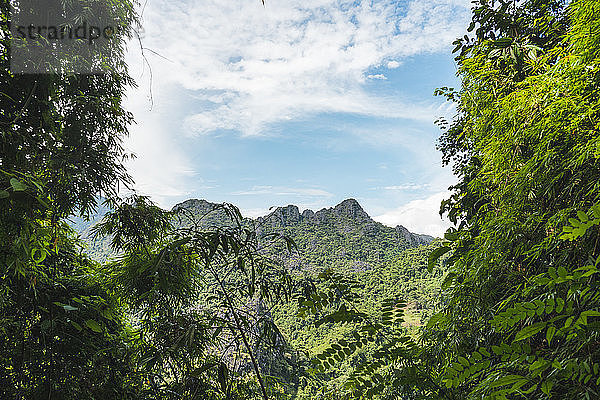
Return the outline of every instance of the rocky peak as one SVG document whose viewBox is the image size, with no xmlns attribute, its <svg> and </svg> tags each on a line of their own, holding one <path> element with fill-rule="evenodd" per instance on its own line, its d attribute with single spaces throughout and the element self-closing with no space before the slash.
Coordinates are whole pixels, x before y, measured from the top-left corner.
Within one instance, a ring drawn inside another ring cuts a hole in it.
<svg viewBox="0 0 600 400">
<path fill-rule="evenodd" d="M 338 215 L 342 216 L 358 221 L 370 220 L 369 216 L 363 209 L 358 202 L 358 201 L 352 198 L 350 198 L 343 201 L 339 204 L 334 207 L 334 212 Z"/>
<path fill-rule="evenodd" d="M 311 209 L 307 209 L 302 212 L 301 216 L 303 220 L 308 220 L 313 219 L 315 215 L 314 211 L 310 210 Z"/>
<path fill-rule="evenodd" d="M 289 205 L 285 207 L 278 207 L 275 212 L 275 214 L 288 224 L 294 224 L 300 222 L 300 217 L 299 208 L 294 205 Z"/>
<path fill-rule="evenodd" d="M 298 224 L 301 220 L 301 216 L 298 207 L 294 205 L 289 205 L 284 207 L 278 207 L 270 214 L 263 218 L 259 218 L 259 222 L 261 220 L 267 221 L 271 224 L 275 226 L 287 226 L 294 225 Z"/>
<path fill-rule="evenodd" d="M 213 203 L 202 199 L 190 199 L 176 205 L 172 209 L 172 211 L 177 212 L 182 210 L 186 211 L 182 214 L 183 220 L 182 224 L 185 225 L 190 224 L 194 219 L 196 224 L 204 227 L 223 226 L 231 226 L 234 222 L 230 215 L 223 209 L 222 209 L 220 204 Z"/>
<path fill-rule="evenodd" d="M 387 228 L 371 219 L 356 199 L 350 198 L 331 208 L 324 208 L 316 212 L 306 208 L 301 214 L 297 205 L 289 205 L 277 208 L 266 216 L 257 218 L 259 225 L 265 224 L 274 228 L 291 227 L 304 223 L 313 224 L 341 224 L 342 229 L 354 229 L 357 225 L 367 235 L 377 235 L 380 230 L 391 229 L 395 230 L 397 237 L 414 246 L 429 243 L 434 239 L 430 236 L 411 233 L 404 227 L 399 225 L 394 228 Z M 174 206 L 172 210 L 186 209 L 197 215 L 210 214 L 202 219 L 204 223 L 210 225 L 220 224 L 226 225 L 232 222 L 223 210 L 211 211 L 219 205 L 201 199 L 190 199 Z"/>
<path fill-rule="evenodd" d="M 207 201 L 203 199 L 189 199 L 181 203 L 175 205 L 172 210 L 177 211 L 181 209 L 192 209 L 200 211 L 205 211 L 207 212 L 212 210 L 215 208 L 216 204 Z"/>
</svg>

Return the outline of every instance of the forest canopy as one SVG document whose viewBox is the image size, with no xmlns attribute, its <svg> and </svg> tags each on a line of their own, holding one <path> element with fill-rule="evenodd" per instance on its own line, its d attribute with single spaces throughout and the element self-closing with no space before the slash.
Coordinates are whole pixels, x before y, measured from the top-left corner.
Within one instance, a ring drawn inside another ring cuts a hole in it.
<svg viewBox="0 0 600 400">
<path fill-rule="evenodd" d="M 435 91 L 457 107 L 454 120 L 437 120 L 441 130 L 438 148 L 443 162 L 453 169 L 458 182 L 439 210 L 454 223 L 442 239 L 429 244 L 401 242 L 390 232 L 374 241 L 372 231 L 344 217 L 314 229 L 265 229 L 243 218 L 237 208 L 226 203 L 198 216 L 183 208 L 165 211 L 143 196 L 120 197 L 121 189 L 133 183 L 123 163 L 128 159 L 122 143 L 134 118 L 123 106 L 126 89 L 135 84 L 127 72 L 125 45 L 139 23 L 134 2 L 100 0 L 117 16 L 125 30 L 111 42 L 111 71 L 101 74 L 48 73 L 20 74 L 10 70 L 10 2 L 0 4 L 2 19 L 0 95 L 0 397 L 20 399 L 516 399 L 591 399 L 600 397 L 600 32 L 600 1 L 473 1 L 469 34 L 454 42 L 460 89 L 444 87 Z M 110 244 L 110 256 L 101 262 L 94 260 L 67 221 L 73 214 L 86 218 L 102 197 L 109 210 L 92 231 Z M 78 1 L 52 3 L 75 20 L 87 9 Z M 305 258 L 322 269 L 298 271 L 289 268 L 289 261 Z M 410 307 L 419 301 L 422 321 L 409 320 Z"/>
</svg>

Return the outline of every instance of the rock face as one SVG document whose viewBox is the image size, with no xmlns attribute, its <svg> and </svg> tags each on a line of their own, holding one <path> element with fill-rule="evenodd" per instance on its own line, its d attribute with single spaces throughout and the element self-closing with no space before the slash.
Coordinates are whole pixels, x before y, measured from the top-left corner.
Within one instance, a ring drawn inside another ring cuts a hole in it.
<svg viewBox="0 0 600 400">
<path fill-rule="evenodd" d="M 256 220 L 257 232 L 260 235 L 272 232 L 284 233 L 293 239 L 301 251 L 299 258 L 289 257 L 285 260 L 290 269 L 317 269 L 329 266 L 353 271 L 358 270 L 369 270 L 374 264 L 382 262 L 393 262 L 405 249 L 431 243 L 434 238 L 409 232 L 405 227 L 399 226 L 392 228 L 375 221 L 369 216 L 355 199 L 347 199 L 334 207 L 322 209 L 318 211 L 304 210 L 301 214 L 297 206 L 291 205 L 277 208 L 265 217 L 260 217 Z"/>
<path fill-rule="evenodd" d="M 416 234 L 409 232 L 405 227 L 401 225 L 397 225 L 394 229 L 396 230 L 398 235 L 402 237 L 412 246 L 424 245 L 431 243 L 434 238 L 428 235 Z"/>
<path fill-rule="evenodd" d="M 179 224 L 185 226 L 193 222 L 205 227 L 218 226 L 231 226 L 233 223 L 231 216 L 227 214 L 226 208 L 221 204 L 212 203 L 202 199 L 190 199 L 176 205 L 172 209 L 172 211 L 178 211 Z"/>
<path fill-rule="evenodd" d="M 358 222 L 365 222 L 372 221 L 368 214 L 364 211 L 360 205 L 356 200 L 351 198 L 344 201 L 337 205 L 333 208 L 333 212 L 336 216 L 348 218 L 352 219 Z"/>
<path fill-rule="evenodd" d="M 189 199 L 185 201 L 174 206 L 172 210 L 177 211 L 183 209 L 194 209 L 200 211 L 208 212 L 214 209 L 215 206 L 217 206 L 216 204 L 209 202 L 203 199 Z"/>
<path fill-rule="evenodd" d="M 260 217 L 257 219 L 259 226 L 265 224 L 274 227 L 282 227 L 293 226 L 301 222 L 303 218 L 300 214 L 297 206 L 293 205 L 289 205 L 285 207 L 277 207 L 272 213 L 265 217 Z"/>
<path fill-rule="evenodd" d="M 256 220 L 259 227 L 276 229 L 301 225 L 329 225 L 336 226 L 341 232 L 348 232 L 358 227 L 362 233 L 371 236 L 375 236 L 380 233 L 387 232 L 385 233 L 393 232 L 398 239 L 404 241 L 411 246 L 416 246 L 430 243 L 434 238 L 430 236 L 411 233 L 404 227 L 400 225 L 394 228 L 388 227 L 375 221 L 366 213 L 357 200 L 351 198 L 343 201 L 334 207 L 328 208 L 324 208 L 315 212 L 308 209 L 300 213 L 298 207 L 294 205 L 290 205 L 283 207 L 278 207 L 268 215 L 264 217 L 260 217 Z"/>
</svg>

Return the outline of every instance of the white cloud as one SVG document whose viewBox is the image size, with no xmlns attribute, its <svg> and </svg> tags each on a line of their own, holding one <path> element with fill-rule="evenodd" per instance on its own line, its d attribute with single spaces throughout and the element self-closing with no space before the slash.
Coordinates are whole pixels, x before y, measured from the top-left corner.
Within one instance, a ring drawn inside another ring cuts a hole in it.
<svg viewBox="0 0 600 400">
<path fill-rule="evenodd" d="M 436 237 L 442 237 L 446 229 L 451 226 L 450 222 L 440 217 L 439 212 L 440 205 L 442 200 L 449 197 L 449 192 L 439 192 L 424 199 L 414 200 L 398 208 L 375 217 L 373 219 L 386 225 L 391 226 L 402 225 L 412 232 L 430 235 Z"/>
<path fill-rule="evenodd" d="M 154 87 L 176 84 L 194 93 L 196 103 L 181 104 L 189 110 L 182 127 L 192 134 L 207 134 L 217 130 L 233 130 L 245 135 L 263 134 L 270 124 L 320 112 L 342 112 L 393 118 L 431 119 L 435 114 L 434 106 L 413 105 L 394 99 L 372 96 L 363 89 L 366 75 L 371 68 L 387 65 L 389 69 L 397 67 L 404 57 L 447 50 L 453 39 L 461 34 L 468 12 L 468 2 L 459 0 L 413 1 L 402 3 L 378 1 L 362 2 L 327 0 L 290 0 L 282 2 L 269 1 L 264 8 L 259 0 L 240 1 L 194 0 L 178 1 L 154 0 L 146 6 L 144 17 L 145 34 L 144 45 L 166 57 L 160 58 L 146 52 L 154 69 Z M 380 73 L 368 76 L 379 79 Z"/>
<path fill-rule="evenodd" d="M 385 75 L 381 74 L 369 74 L 371 75 L 367 75 L 368 80 L 369 79 L 372 79 L 387 80 L 387 77 Z"/>
<path fill-rule="evenodd" d="M 408 118 L 430 123 L 442 111 L 436 103 L 417 104 L 412 101 L 373 95 L 366 91 L 366 81 L 383 75 L 369 72 L 382 67 L 397 68 L 404 58 L 425 53 L 447 51 L 452 40 L 461 33 L 467 21 L 469 4 L 467 0 L 447 0 L 394 2 L 374 1 L 300 0 L 268 1 L 264 8 L 259 0 L 152 0 L 145 5 L 143 45 L 152 50 L 144 52 L 151 65 L 152 78 L 135 42 L 130 45 L 129 62 L 132 74 L 140 86 L 129 91 L 126 106 L 138 121 L 125 145 L 139 157 L 128 164 L 139 192 L 152 195 L 161 205 L 167 207 L 206 187 L 193 166 L 193 153 L 176 140 L 184 132 L 195 135 L 211 134 L 219 130 L 234 131 L 245 136 L 265 134 L 271 124 L 297 119 L 321 112 L 351 113 L 386 118 Z M 310 188 L 273 188 L 279 196 L 309 196 L 313 199 L 329 198 L 333 195 L 325 190 Z M 154 104 L 152 111 L 147 97 L 151 92 Z M 366 137 L 375 133 L 366 131 Z"/>
<path fill-rule="evenodd" d="M 384 189 L 387 190 L 409 191 L 428 189 L 430 186 L 430 184 L 420 184 L 411 183 L 407 184 L 399 185 L 385 186 Z"/>
<path fill-rule="evenodd" d="M 333 194 L 324 190 L 316 188 L 303 188 L 293 187 L 271 186 L 258 185 L 249 190 L 232 192 L 232 194 L 237 196 L 254 195 L 263 195 L 290 196 L 315 197 L 332 197 Z"/>
<path fill-rule="evenodd" d="M 247 217 L 255 219 L 259 217 L 263 217 L 267 215 L 272 211 L 267 208 L 246 208 L 241 210 L 242 216 Z"/>
<path fill-rule="evenodd" d="M 164 134 L 169 131 L 168 127 L 171 122 L 168 117 L 168 113 L 163 109 L 162 104 L 158 104 L 150 114 L 146 112 L 150 104 L 146 98 L 138 96 L 129 96 L 125 102 L 125 107 L 136 116 L 143 115 L 143 118 L 136 118 L 136 123 L 130 129 L 130 135 L 126 139 L 124 145 L 128 152 L 134 152 L 135 158 L 127 161 L 127 167 L 135 182 L 135 188 L 140 194 L 151 195 L 153 200 L 163 207 L 168 208 L 172 206 L 174 202 L 185 199 L 191 194 L 189 182 L 192 177 L 195 182 L 202 182 L 201 178 L 197 177 L 191 162 L 186 155 L 184 150 L 176 143 L 174 135 Z M 196 184 L 194 189 L 199 190 Z"/>
<path fill-rule="evenodd" d="M 389 69 L 393 69 L 398 68 L 401 64 L 401 63 L 395 60 L 394 60 L 387 62 L 387 68 Z"/>
</svg>

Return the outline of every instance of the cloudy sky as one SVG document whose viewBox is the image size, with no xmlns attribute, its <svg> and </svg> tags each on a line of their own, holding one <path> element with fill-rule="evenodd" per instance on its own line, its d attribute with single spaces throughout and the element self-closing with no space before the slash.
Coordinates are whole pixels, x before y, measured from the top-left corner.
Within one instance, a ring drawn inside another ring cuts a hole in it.
<svg viewBox="0 0 600 400">
<path fill-rule="evenodd" d="M 389 225 L 401 224 L 415 232 L 440 235 L 447 225 L 438 216 L 439 205 L 453 179 L 449 168 L 442 168 L 435 145 L 439 132 L 433 123 L 438 116 L 452 116 L 451 105 L 432 95 L 436 87 L 457 85 L 451 42 L 463 34 L 468 20 L 469 0 L 395 1 L 266 0 L 264 7 L 260 0 L 148 0 L 143 10 L 142 42 L 148 67 L 137 43 L 130 44 L 129 63 L 138 87 L 129 91 L 126 106 L 137 118 L 126 146 L 138 156 L 129 166 L 139 192 L 149 195 L 165 208 L 189 198 L 202 198 L 216 202 L 233 202 L 249 217 L 267 214 L 269 207 L 291 204 L 315 210 L 337 204 L 345 198 L 355 197 L 372 217 Z"/>
</svg>

